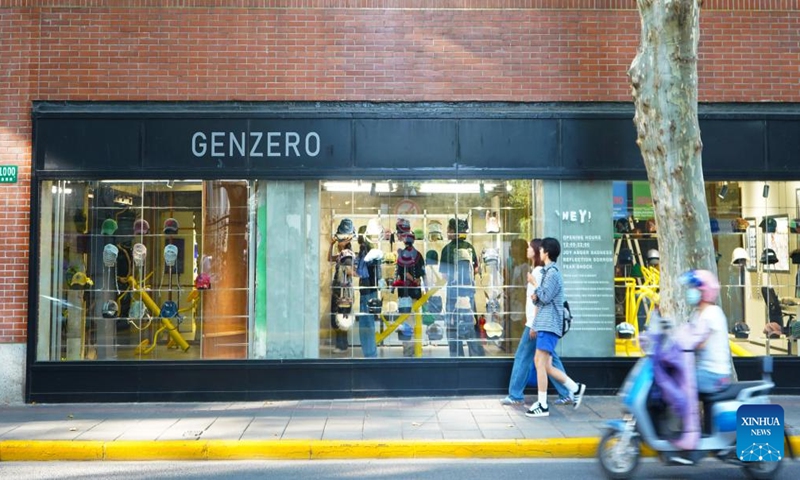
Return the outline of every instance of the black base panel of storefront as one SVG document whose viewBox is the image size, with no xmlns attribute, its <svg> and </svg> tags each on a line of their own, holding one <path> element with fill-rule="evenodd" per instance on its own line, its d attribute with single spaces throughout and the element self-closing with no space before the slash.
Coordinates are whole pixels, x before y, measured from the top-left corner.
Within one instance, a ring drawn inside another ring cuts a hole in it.
<svg viewBox="0 0 800 480">
<path fill-rule="evenodd" d="M 26 401 L 41 403 L 123 402 L 237 401 L 423 396 L 502 395 L 506 392 L 513 359 L 434 359 L 410 360 L 378 360 L 324 361 L 314 360 L 280 361 L 128 362 L 61 363 L 37 363 L 31 366 Z M 572 377 L 587 384 L 589 395 L 611 395 L 617 392 L 635 359 L 606 359 L 586 358 L 564 360 L 565 367 Z M 774 394 L 795 395 L 800 393 L 796 372 L 800 369 L 800 358 L 775 358 L 773 378 L 776 384 Z M 761 378 L 761 357 L 735 359 L 735 364 L 740 380 L 753 380 Z"/>
</svg>

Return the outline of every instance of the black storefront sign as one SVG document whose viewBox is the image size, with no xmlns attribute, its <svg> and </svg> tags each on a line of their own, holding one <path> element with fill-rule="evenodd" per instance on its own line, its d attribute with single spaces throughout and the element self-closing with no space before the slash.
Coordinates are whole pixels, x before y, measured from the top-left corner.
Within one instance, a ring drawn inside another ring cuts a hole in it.
<svg viewBox="0 0 800 480">
<path fill-rule="evenodd" d="M 587 104 L 578 109 L 571 105 L 469 104 L 444 107 L 440 104 L 387 105 L 335 104 L 314 108 L 280 104 L 50 104 L 45 102 L 34 104 L 35 166 L 39 175 L 90 178 L 285 178 L 454 178 L 469 177 L 633 180 L 647 178 L 636 141 L 631 104 Z M 800 177 L 792 162 L 800 150 L 798 113 L 779 105 L 738 107 L 700 106 L 705 180 L 788 180 Z"/>
</svg>

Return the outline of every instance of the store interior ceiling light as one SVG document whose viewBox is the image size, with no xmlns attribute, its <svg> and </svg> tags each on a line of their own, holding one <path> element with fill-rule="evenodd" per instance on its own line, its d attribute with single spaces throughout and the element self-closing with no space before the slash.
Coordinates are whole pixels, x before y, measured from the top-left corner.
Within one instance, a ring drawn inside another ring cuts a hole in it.
<svg viewBox="0 0 800 480">
<path fill-rule="evenodd" d="M 418 190 L 422 193 L 467 193 L 480 194 L 482 190 L 485 192 L 490 192 L 494 191 L 498 184 L 490 183 L 422 183 Z"/>
<path fill-rule="evenodd" d="M 324 190 L 331 192 L 359 192 L 370 193 L 374 190 L 375 193 L 387 193 L 391 192 L 389 183 L 385 182 L 377 182 L 368 184 L 359 182 L 328 181 L 323 183 Z"/>
<path fill-rule="evenodd" d="M 404 190 L 407 195 L 439 193 L 469 193 L 476 194 L 492 192 L 498 187 L 498 184 L 482 182 L 466 183 L 422 182 L 419 186 Z M 332 192 L 359 192 L 368 193 L 372 195 L 378 194 L 395 193 L 398 185 L 393 182 L 373 182 L 369 183 L 356 181 L 326 181 L 321 185 L 325 191 Z"/>
</svg>

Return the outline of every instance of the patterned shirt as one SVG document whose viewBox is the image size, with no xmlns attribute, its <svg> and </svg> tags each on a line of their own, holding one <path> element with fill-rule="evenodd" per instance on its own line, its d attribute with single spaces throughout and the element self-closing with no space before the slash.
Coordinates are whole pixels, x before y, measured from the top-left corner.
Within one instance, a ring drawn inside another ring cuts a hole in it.
<svg viewBox="0 0 800 480">
<path fill-rule="evenodd" d="M 555 263 L 551 263 L 543 268 L 541 284 L 535 290 L 537 297 L 536 305 L 538 308 L 534 322 L 534 330 L 538 332 L 544 331 L 551 332 L 561 337 L 563 334 L 564 297 L 563 290 L 563 280 L 560 272 Z"/>
</svg>

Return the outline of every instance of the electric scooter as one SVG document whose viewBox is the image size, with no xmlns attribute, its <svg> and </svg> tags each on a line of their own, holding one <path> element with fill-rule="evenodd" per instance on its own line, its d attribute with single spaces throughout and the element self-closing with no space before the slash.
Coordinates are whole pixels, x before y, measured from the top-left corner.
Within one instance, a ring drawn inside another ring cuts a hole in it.
<svg viewBox="0 0 800 480">
<path fill-rule="evenodd" d="M 654 334 L 646 349 L 646 355 L 637 362 L 626 378 L 619 394 L 625 414 L 623 419 L 608 422 L 608 426 L 599 443 L 597 456 L 605 476 L 610 479 L 630 479 L 640 461 L 643 445 L 655 451 L 661 461 L 668 465 L 692 465 L 709 456 L 742 467 L 749 478 L 758 479 L 769 479 L 775 477 L 781 466 L 781 462 L 742 462 L 737 458 L 736 449 L 737 409 L 743 404 L 770 404 L 769 391 L 775 386 L 771 378 L 772 368 L 772 357 L 764 357 L 762 380 L 733 383 L 726 390 L 713 394 L 699 396 L 704 408 L 702 433 L 694 449 L 688 451 L 675 445 L 673 441 L 680 436 L 680 421 L 664 404 L 654 400 L 651 390 L 656 387 L 654 350 L 660 347 L 665 334 Z M 794 458 L 790 442 L 786 441 L 786 455 Z"/>
</svg>

